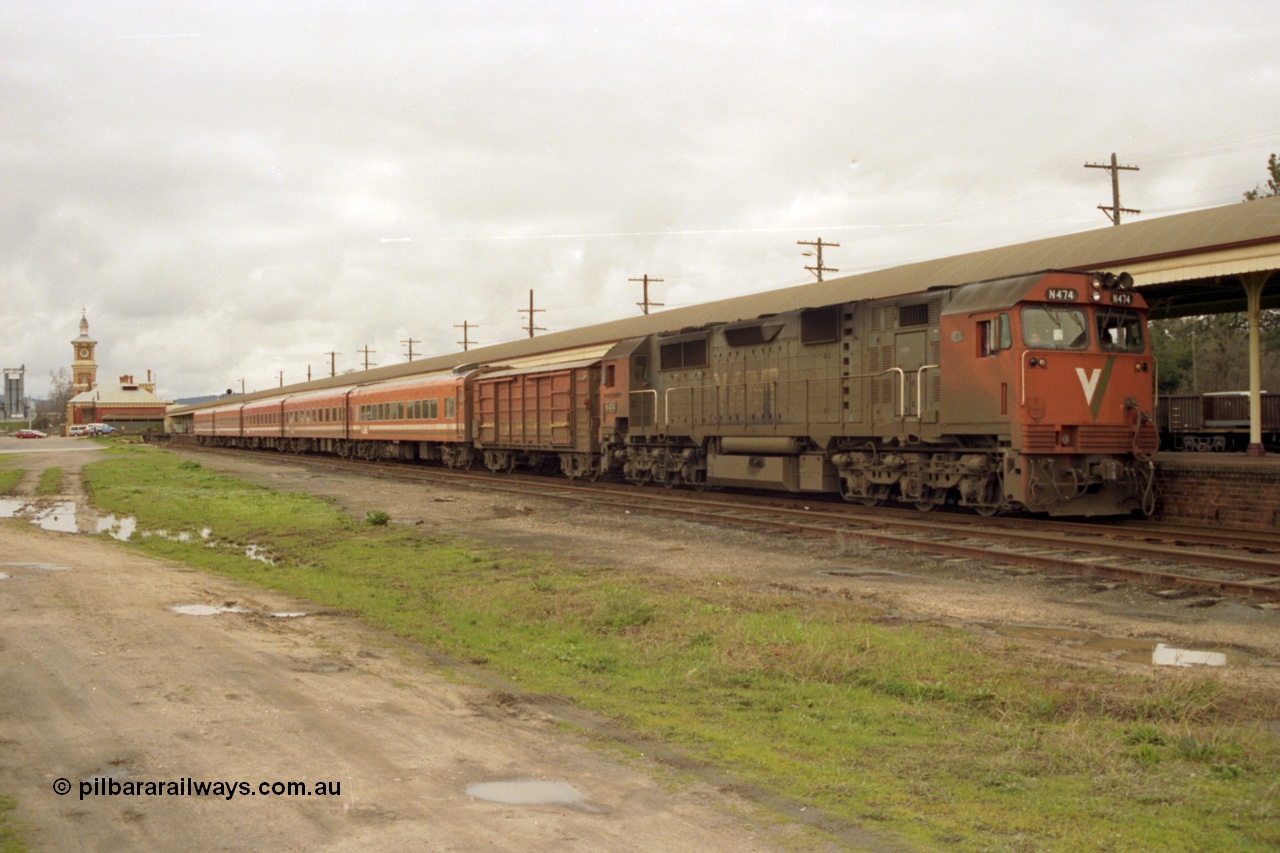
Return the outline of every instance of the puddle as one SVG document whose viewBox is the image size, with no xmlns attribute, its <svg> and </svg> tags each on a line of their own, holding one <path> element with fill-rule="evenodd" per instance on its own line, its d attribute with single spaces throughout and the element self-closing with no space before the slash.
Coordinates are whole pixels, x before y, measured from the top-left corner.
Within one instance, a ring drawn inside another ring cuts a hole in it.
<svg viewBox="0 0 1280 853">
<path fill-rule="evenodd" d="M 589 805 L 579 791 L 566 783 L 540 780 L 525 779 L 487 782 L 472 784 L 465 789 L 469 796 L 487 801 L 511 805 L 561 805 L 581 811 L 600 813 L 600 809 Z"/>
<path fill-rule="evenodd" d="M 271 618 L 300 618 L 309 615 L 305 612 L 276 612 L 268 614 Z"/>
<path fill-rule="evenodd" d="M 136 519 L 129 517 L 119 518 L 113 515 L 100 513 L 92 508 L 79 505 L 74 501 L 33 501 L 9 498 L 0 500 L 0 518 L 22 518 L 48 531 L 68 533 L 108 533 L 119 540 L 129 540 L 136 528 Z"/>
<path fill-rule="evenodd" d="M 33 571 L 40 572 L 63 571 L 68 570 L 68 566 L 46 563 L 24 562 L 2 562 L 0 566 L 16 569 L 27 569 Z M 7 578 L 11 576 L 6 573 L 3 575 Z"/>
<path fill-rule="evenodd" d="M 200 616 L 210 616 L 228 613 L 245 613 L 250 612 L 244 608 L 232 605 L 208 605 L 194 604 L 192 605 L 179 605 L 168 607 L 170 611 L 183 615 Z"/>
<path fill-rule="evenodd" d="M 262 562 L 268 565 L 275 566 L 274 560 L 266 556 L 265 550 L 260 546 L 250 545 L 245 547 L 245 556 L 249 558 Z"/>
<path fill-rule="evenodd" d="M 1257 660 L 1243 653 L 1178 648 L 1159 641 L 1110 637 L 1083 630 L 1048 626 L 1002 625 L 987 624 L 983 626 L 1001 636 L 1021 639 L 1052 642 L 1084 651 L 1092 651 L 1122 661 L 1160 666 L 1237 666 L 1258 664 Z"/>
<path fill-rule="evenodd" d="M 52 532 L 106 534 L 120 541 L 130 541 L 135 535 L 144 538 L 154 537 L 182 543 L 203 542 L 209 548 L 229 546 L 214 540 L 212 528 L 204 527 L 198 532 L 159 530 L 138 530 L 137 519 L 131 516 L 119 517 L 68 501 L 46 502 L 0 498 L 0 518 L 21 518 Z M 256 545 L 247 545 L 242 548 L 246 557 L 271 566 L 276 566 L 275 560 L 268 556 L 264 547 Z"/>
</svg>

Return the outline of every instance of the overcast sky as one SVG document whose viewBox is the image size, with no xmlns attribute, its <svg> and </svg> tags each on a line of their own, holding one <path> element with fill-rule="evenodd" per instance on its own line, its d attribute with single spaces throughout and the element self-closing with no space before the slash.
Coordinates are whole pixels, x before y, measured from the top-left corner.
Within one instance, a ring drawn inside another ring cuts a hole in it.
<svg viewBox="0 0 1280 853">
<path fill-rule="evenodd" d="M 535 290 L 538 325 L 556 331 L 637 314 L 641 275 L 661 278 L 649 298 L 673 307 L 812 281 L 798 239 L 839 242 L 823 259 L 844 274 L 1110 225 L 1096 205 L 1110 202 L 1109 174 L 1083 164 L 1108 162 L 1112 152 L 1142 171 L 1121 173 L 1122 202 L 1146 218 L 1236 202 L 1265 178 L 1267 156 L 1280 150 L 1280 22 L 1273 0 L 1138 3 L 1004 0 L 956 2 L 389 2 L 0 0 L 0 362 L 26 366 L 28 393 L 44 394 L 50 370 L 68 367 L 83 305 L 97 341 L 100 382 L 154 370 L 168 399 L 245 388 L 250 391 L 327 375 L 331 350 L 340 371 L 363 365 L 362 347 L 377 366 L 407 360 L 405 339 L 419 355 L 457 351 L 465 320 L 483 345 L 522 337 L 529 290 Z"/>
</svg>

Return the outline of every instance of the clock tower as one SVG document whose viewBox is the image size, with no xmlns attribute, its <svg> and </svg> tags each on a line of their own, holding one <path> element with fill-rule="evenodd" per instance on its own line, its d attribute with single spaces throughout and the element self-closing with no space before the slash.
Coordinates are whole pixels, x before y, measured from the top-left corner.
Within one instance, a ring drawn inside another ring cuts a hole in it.
<svg viewBox="0 0 1280 853">
<path fill-rule="evenodd" d="M 79 326 L 80 330 L 79 336 L 71 341 L 73 348 L 72 374 L 73 378 L 73 388 L 76 393 L 92 390 L 97 385 L 96 378 L 97 367 L 94 351 L 97 342 L 89 336 L 89 324 L 83 311 Z"/>
</svg>

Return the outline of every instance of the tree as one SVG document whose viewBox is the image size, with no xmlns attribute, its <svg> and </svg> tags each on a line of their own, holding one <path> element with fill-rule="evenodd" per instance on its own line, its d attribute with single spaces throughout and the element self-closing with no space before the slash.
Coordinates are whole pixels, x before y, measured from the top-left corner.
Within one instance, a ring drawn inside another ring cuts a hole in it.
<svg viewBox="0 0 1280 853">
<path fill-rule="evenodd" d="M 1276 153 L 1272 153 L 1268 161 L 1268 168 L 1270 176 L 1265 189 L 1260 185 L 1254 189 L 1244 192 L 1244 201 L 1251 201 L 1263 198 L 1280 195 L 1280 161 Z"/>
<path fill-rule="evenodd" d="M 1169 394 L 1239 391 L 1248 389 L 1248 323 L 1245 314 L 1220 314 L 1155 321 L 1150 324 L 1152 349 L 1158 365 L 1160 393 Z M 1269 391 L 1280 386 L 1280 310 L 1263 310 L 1260 322 L 1263 388 Z"/>
<path fill-rule="evenodd" d="M 76 393 L 66 368 L 60 368 L 49 371 L 50 389 L 48 398 L 41 403 L 37 409 L 38 428 L 49 428 L 62 424 L 66 416 L 68 402 Z"/>
</svg>

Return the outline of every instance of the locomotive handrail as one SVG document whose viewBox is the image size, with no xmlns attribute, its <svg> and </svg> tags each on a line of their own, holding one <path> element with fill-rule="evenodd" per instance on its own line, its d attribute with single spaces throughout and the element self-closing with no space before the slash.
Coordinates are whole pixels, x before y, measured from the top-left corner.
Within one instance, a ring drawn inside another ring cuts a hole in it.
<svg viewBox="0 0 1280 853">
<path fill-rule="evenodd" d="M 653 408 L 654 427 L 658 427 L 658 394 L 656 389 L 643 389 L 641 390 L 633 390 L 628 393 L 631 395 L 639 395 L 652 394 L 654 399 Z M 665 412 L 664 410 L 663 426 L 665 429 Z"/>
<path fill-rule="evenodd" d="M 850 374 L 845 378 L 851 379 L 876 378 L 895 372 L 899 374 L 898 417 L 904 419 L 906 418 L 905 407 L 905 373 L 903 369 L 895 366 L 887 369 L 878 373 Z"/>
<path fill-rule="evenodd" d="M 1024 349 L 1020 358 L 1020 375 L 1019 390 L 1020 400 L 1019 407 L 1025 407 L 1026 403 L 1026 383 L 1025 374 L 1028 364 L 1027 356 L 1030 350 Z"/>
</svg>

